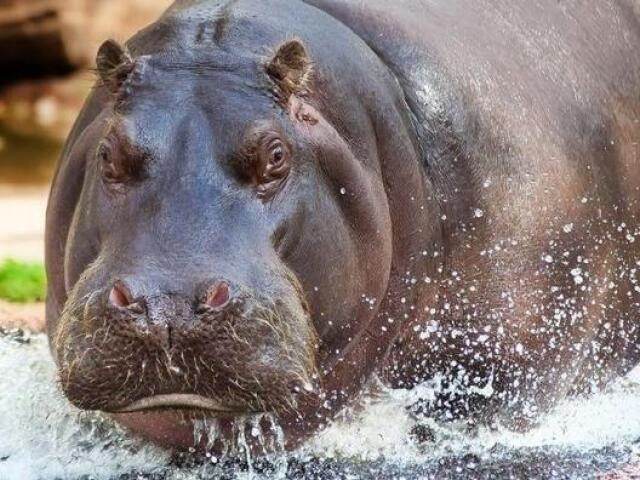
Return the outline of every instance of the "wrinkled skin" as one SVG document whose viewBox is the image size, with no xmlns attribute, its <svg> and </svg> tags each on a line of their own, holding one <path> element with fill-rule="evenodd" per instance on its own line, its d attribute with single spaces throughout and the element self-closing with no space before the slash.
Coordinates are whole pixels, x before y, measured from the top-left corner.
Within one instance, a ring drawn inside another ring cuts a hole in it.
<svg viewBox="0 0 640 480">
<path fill-rule="evenodd" d="M 587 7 L 546 2 L 516 7 L 498 2 L 417 2 L 249 1 L 177 1 L 159 21 L 133 37 L 124 48 L 107 41 L 97 56 L 99 79 L 68 140 L 53 183 L 47 217 L 48 331 L 64 394 L 79 408 L 102 410 L 145 437 L 174 447 L 203 446 L 209 439 L 194 434 L 194 426 L 203 421 L 229 422 L 248 413 L 270 412 L 283 427 L 288 448 L 326 424 L 376 373 L 391 386 L 405 388 L 438 378 L 445 391 L 432 402 L 415 408 L 478 419 L 506 418 L 513 427 L 524 427 L 566 395 L 598 387 L 637 364 L 638 352 L 635 221 L 639 208 L 640 28 L 634 7 L 621 1 L 594 13 Z"/>
</svg>

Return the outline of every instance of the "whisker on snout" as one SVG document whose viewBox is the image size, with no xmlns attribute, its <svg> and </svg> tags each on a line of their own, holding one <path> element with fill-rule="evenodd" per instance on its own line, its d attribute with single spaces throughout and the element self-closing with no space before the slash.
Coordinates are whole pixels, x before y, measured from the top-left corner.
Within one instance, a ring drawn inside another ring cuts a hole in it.
<svg viewBox="0 0 640 480">
<path fill-rule="evenodd" d="M 124 281 L 116 281 L 103 294 L 91 296 L 91 305 L 69 303 L 56 340 L 56 349 L 59 353 L 61 386 L 68 398 L 80 408 L 117 411 L 142 398 L 150 398 L 156 395 L 196 395 L 214 400 L 236 411 L 257 411 L 286 412 L 296 408 L 300 395 L 310 393 L 305 387 L 316 372 L 315 356 L 316 336 L 304 301 L 295 285 L 275 301 L 220 279 L 211 285 L 198 303 L 176 295 L 155 295 L 145 298 L 135 296 Z M 170 343 L 161 333 L 165 331 L 171 331 Z M 142 303 L 146 307 L 141 311 L 137 309 Z"/>
</svg>

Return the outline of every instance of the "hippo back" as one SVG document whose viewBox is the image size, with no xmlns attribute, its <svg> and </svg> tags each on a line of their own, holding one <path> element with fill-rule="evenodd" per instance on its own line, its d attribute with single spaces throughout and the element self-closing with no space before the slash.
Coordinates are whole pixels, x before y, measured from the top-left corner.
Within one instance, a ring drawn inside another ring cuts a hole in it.
<svg viewBox="0 0 640 480">
<path fill-rule="evenodd" d="M 598 149 L 608 153 L 592 160 L 596 163 L 614 160 L 629 183 L 597 180 L 605 195 L 636 196 L 635 186 L 640 179 L 636 166 L 637 151 L 620 147 L 629 133 L 625 126 L 636 124 L 640 111 L 640 4 L 634 0 L 622 0 L 597 6 L 576 1 L 559 3 L 551 0 L 531 2 L 479 1 L 429 1 L 373 2 L 310 0 L 313 4 L 342 21 L 364 39 L 399 79 L 415 118 L 427 163 L 445 190 L 464 189 L 471 195 L 478 185 L 469 184 L 470 180 L 493 175 L 497 180 L 511 176 L 511 185 L 519 185 L 522 191 L 532 189 L 531 176 L 547 176 L 542 189 L 549 190 L 556 178 L 559 196 L 563 196 L 561 185 L 570 178 L 585 175 L 584 166 L 578 164 L 585 153 Z M 478 205 L 496 200 L 475 198 Z M 459 159 L 455 168 L 450 164 L 453 158 Z"/>
</svg>

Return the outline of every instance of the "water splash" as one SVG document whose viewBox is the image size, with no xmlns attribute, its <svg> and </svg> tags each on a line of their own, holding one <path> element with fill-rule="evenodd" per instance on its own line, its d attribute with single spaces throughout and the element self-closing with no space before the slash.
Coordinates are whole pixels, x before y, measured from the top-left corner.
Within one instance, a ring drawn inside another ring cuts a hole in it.
<svg viewBox="0 0 640 480">
<path fill-rule="evenodd" d="M 372 460 L 383 458 L 392 462 L 406 464 L 423 462 L 446 456 L 472 454 L 481 456 L 498 448 L 516 449 L 554 447 L 585 451 L 613 444 L 630 445 L 640 439 L 640 370 L 635 370 L 630 375 L 617 381 L 605 391 L 586 399 L 573 399 L 565 401 L 550 413 L 544 416 L 536 427 L 525 433 L 519 433 L 503 428 L 497 430 L 486 427 L 480 427 L 471 432 L 465 422 L 438 423 L 432 419 L 426 419 L 421 423 L 433 432 L 434 441 L 425 445 L 412 440 L 412 429 L 417 425 L 406 410 L 419 399 L 431 398 L 434 394 L 433 387 L 425 386 L 410 391 L 402 390 L 380 389 L 376 397 L 366 399 L 361 412 L 348 421 L 336 422 L 310 442 L 306 448 L 309 453 L 337 458 L 348 456 Z"/>
<path fill-rule="evenodd" d="M 179 462 L 167 452 L 132 438 L 107 418 L 97 413 L 81 412 L 69 404 L 59 392 L 55 382 L 55 372 L 44 335 L 37 335 L 27 338 L 0 337 L 0 455 L 0 479 L 74 479 L 85 476 L 98 480 L 117 478 L 137 478 L 138 474 L 173 480 L 208 478 L 253 479 L 314 478 L 318 471 L 359 469 L 358 477 L 365 468 L 371 478 L 406 467 L 416 475 L 429 465 L 445 465 L 449 468 L 475 468 L 484 460 L 494 462 L 497 453 L 513 464 L 514 452 L 550 450 L 559 451 L 568 459 L 572 452 L 585 452 L 580 461 L 595 458 L 593 449 L 612 448 L 607 455 L 628 458 L 628 451 L 635 452 L 634 442 L 640 438 L 640 372 L 636 372 L 612 385 L 610 389 L 587 400 L 574 400 L 563 403 L 530 432 L 521 435 L 502 429 L 479 428 L 471 433 L 463 423 L 439 424 L 429 418 L 421 421 L 423 427 L 433 435 L 433 441 L 415 442 L 412 433 L 416 424 L 406 407 L 433 394 L 432 387 L 426 386 L 410 391 L 385 389 L 377 385 L 374 393 L 366 397 L 357 412 L 348 412 L 296 454 L 273 454 L 264 458 L 251 454 L 250 443 L 262 445 L 265 451 L 284 452 L 284 433 L 272 415 L 252 415 L 236 420 L 233 427 L 233 445 L 229 445 L 226 454 L 238 457 L 233 461 L 210 454 L 203 458 Z M 223 437 L 217 421 L 209 420 L 196 425 L 193 439 L 200 440 L 205 433 L 211 447 Z"/>
<path fill-rule="evenodd" d="M 44 335 L 39 335 L 20 339 L 0 338 L 0 435 L 0 479 L 75 478 L 86 475 L 98 478 L 108 478 L 135 470 L 147 469 L 151 466 L 165 464 L 168 459 L 167 453 L 150 445 L 131 439 L 124 431 L 103 415 L 83 412 L 70 405 L 62 396 L 55 383 L 55 371 Z"/>
</svg>

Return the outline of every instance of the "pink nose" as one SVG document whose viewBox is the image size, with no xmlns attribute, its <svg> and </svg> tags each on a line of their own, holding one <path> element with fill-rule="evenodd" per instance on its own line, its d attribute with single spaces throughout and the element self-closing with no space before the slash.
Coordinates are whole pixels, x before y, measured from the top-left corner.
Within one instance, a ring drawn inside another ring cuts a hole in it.
<svg viewBox="0 0 640 480">
<path fill-rule="evenodd" d="M 128 287 L 124 282 L 117 280 L 113 285 L 109 293 L 109 301 L 111 305 L 120 308 L 126 308 L 139 313 L 144 311 L 141 304 L 136 300 Z M 229 304 L 231 297 L 230 285 L 226 281 L 220 280 L 212 285 L 207 291 L 203 304 L 210 308 L 221 310 Z"/>
<path fill-rule="evenodd" d="M 117 307 L 125 308 L 129 306 L 134 303 L 134 301 L 131 293 L 124 283 L 116 281 L 113 286 L 110 292 L 109 296 L 109 300 L 111 304 Z"/>
<path fill-rule="evenodd" d="M 220 309 L 224 307 L 229 303 L 230 297 L 230 288 L 227 282 L 223 281 L 218 281 L 208 290 L 205 302 L 207 306 L 216 309 Z"/>
</svg>

